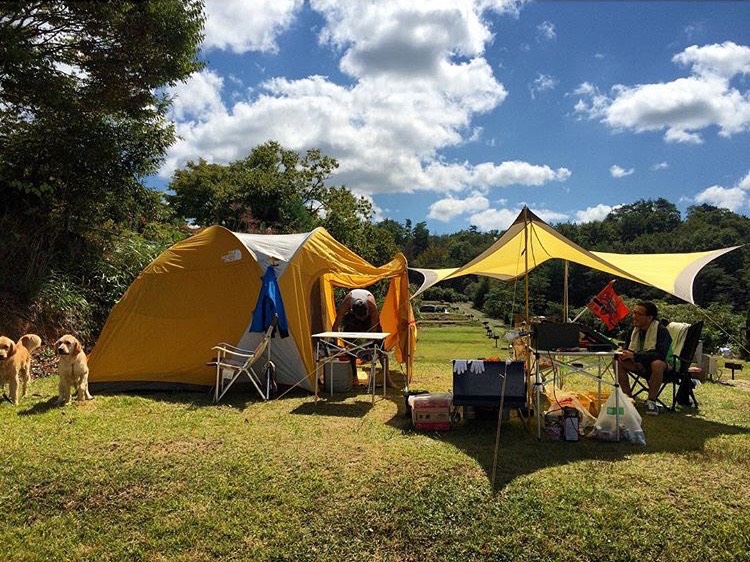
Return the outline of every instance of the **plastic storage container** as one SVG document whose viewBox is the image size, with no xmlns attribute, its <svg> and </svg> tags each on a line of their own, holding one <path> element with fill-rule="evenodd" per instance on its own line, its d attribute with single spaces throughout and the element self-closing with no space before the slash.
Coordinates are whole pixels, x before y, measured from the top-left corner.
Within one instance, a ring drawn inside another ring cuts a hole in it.
<svg viewBox="0 0 750 562">
<path fill-rule="evenodd" d="M 350 363 L 348 359 L 342 360 L 334 360 L 324 365 L 324 392 L 331 392 L 331 383 L 333 383 L 332 393 L 341 393 L 350 392 L 352 388 L 352 376 Z"/>
<path fill-rule="evenodd" d="M 452 394 L 423 394 L 409 397 L 412 409 L 412 422 L 415 428 L 419 430 L 434 431 L 446 431 L 450 430 L 450 410 L 452 403 Z"/>
</svg>

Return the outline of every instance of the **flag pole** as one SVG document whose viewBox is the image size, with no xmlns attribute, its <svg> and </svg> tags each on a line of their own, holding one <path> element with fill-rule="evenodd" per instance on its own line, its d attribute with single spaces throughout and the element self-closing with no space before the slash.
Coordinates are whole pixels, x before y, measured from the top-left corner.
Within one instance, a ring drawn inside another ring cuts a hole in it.
<svg viewBox="0 0 750 562">
<path fill-rule="evenodd" d="M 589 307 L 585 306 L 583 308 L 576 316 L 571 322 L 573 323 L 577 322 L 580 317 L 589 309 L 587 308 Z"/>
</svg>

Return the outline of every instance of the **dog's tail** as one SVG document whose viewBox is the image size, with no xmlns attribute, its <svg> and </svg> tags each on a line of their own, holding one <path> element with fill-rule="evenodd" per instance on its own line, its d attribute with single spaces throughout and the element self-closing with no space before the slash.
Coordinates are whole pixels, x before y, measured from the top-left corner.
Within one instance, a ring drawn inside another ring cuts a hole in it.
<svg viewBox="0 0 750 562">
<path fill-rule="evenodd" d="M 22 345 L 30 352 L 32 352 L 40 346 L 42 341 L 39 335 L 33 334 L 24 334 L 19 340 L 16 344 Z"/>
</svg>

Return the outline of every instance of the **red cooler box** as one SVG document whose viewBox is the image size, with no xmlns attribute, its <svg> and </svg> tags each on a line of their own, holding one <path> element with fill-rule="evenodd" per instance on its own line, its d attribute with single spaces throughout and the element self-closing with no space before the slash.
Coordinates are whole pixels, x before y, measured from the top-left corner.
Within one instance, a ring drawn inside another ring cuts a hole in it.
<svg viewBox="0 0 750 562">
<path fill-rule="evenodd" d="M 409 397 L 412 409 L 412 422 L 415 428 L 419 430 L 436 431 L 446 431 L 450 430 L 450 410 L 452 403 L 452 394 L 442 393 L 440 394 L 427 394 L 417 395 Z"/>
</svg>

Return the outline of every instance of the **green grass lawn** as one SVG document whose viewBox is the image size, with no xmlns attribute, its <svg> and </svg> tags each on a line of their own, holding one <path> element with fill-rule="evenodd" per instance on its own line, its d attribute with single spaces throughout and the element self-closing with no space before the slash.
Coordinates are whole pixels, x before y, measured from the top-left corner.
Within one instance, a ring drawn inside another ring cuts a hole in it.
<svg viewBox="0 0 750 562">
<path fill-rule="evenodd" d="M 540 441 L 515 416 L 502 426 L 496 490 L 490 489 L 495 433 L 494 420 L 467 421 L 446 434 L 415 432 L 404 415 L 403 397 L 396 390 L 372 403 L 363 390 L 315 404 L 311 396 L 299 394 L 264 403 L 239 392 L 215 407 L 207 394 L 173 393 L 98 396 L 93 402 L 56 408 L 56 379 L 34 380 L 31 395 L 18 406 L 0 405 L 3 438 L 0 453 L 0 560 L 327 560 L 459 560 L 750 560 L 750 389 L 707 382 L 696 391 L 702 409 L 644 418 L 647 446 L 582 440 L 576 443 Z M 506 355 L 477 325 L 422 328 L 412 388 L 446 391 L 451 389 L 451 360 Z M 748 382 L 748 370 L 739 373 L 742 384 Z"/>
</svg>

